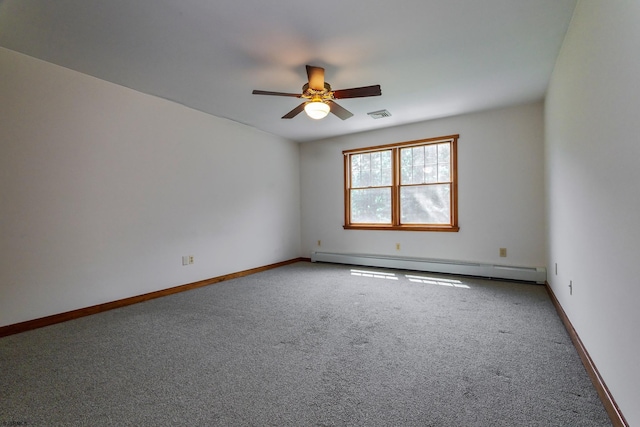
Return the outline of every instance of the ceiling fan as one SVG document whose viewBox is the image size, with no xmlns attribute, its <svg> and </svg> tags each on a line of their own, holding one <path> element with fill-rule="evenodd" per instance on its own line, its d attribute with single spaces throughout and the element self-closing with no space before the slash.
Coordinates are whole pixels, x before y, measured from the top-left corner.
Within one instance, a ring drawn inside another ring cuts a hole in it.
<svg viewBox="0 0 640 427">
<path fill-rule="evenodd" d="M 360 97 L 381 96 L 381 90 L 380 85 L 375 85 L 348 89 L 336 90 L 332 90 L 331 85 L 324 80 L 324 68 L 306 65 L 306 69 L 309 82 L 303 85 L 301 94 L 254 90 L 252 93 L 256 95 L 264 95 L 283 96 L 301 98 L 306 100 L 281 118 L 284 119 L 290 119 L 294 117 L 304 110 L 308 116 L 314 119 L 322 119 L 330 112 L 343 120 L 350 118 L 353 114 L 335 102 L 334 99 L 358 98 Z"/>
</svg>

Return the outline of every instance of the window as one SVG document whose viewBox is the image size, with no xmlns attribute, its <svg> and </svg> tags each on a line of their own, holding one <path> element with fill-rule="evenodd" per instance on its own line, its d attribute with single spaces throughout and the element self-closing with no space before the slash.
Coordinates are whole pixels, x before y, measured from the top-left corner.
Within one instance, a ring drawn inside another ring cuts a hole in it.
<svg viewBox="0 0 640 427">
<path fill-rule="evenodd" d="M 437 231 L 458 231 L 457 216 L 457 186 L 456 151 L 458 135 L 448 136 L 367 148 L 343 151 L 345 174 L 345 229 Z"/>
</svg>

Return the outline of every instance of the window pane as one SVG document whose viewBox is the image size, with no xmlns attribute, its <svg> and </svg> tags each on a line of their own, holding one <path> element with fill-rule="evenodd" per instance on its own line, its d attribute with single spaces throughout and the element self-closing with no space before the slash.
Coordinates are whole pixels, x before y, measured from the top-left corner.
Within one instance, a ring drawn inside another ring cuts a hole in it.
<svg viewBox="0 0 640 427">
<path fill-rule="evenodd" d="M 379 152 L 371 153 L 371 186 L 381 186 L 381 157 Z"/>
<path fill-rule="evenodd" d="M 425 164 L 436 164 L 438 161 L 438 150 L 437 145 L 429 145 L 425 147 L 426 156 L 425 154 Z"/>
<path fill-rule="evenodd" d="M 350 194 L 351 196 L 351 223 L 391 223 L 391 188 L 371 188 L 369 189 L 363 189 L 351 190 Z"/>
<path fill-rule="evenodd" d="M 361 154 L 361 187 L 367 187 L 371 185 L 371 156 L 370 152 L 365 154 Z"/>
<path fill-rule="evenodd" d="M 424 147 L 420 146 L 421 147 L 414 147 L 412 148 L 413 164 L 414 167 L 417 166 L 426 164 L 425 163 L 425 151 Z"/>
<path fill-rule="evenodd" d="M 439 184 L 437 185 L 432 185 L 405 187 L 401 187 L 400 196 L 401 222 L 404 224 L 450 224 L 450 184 Z"/>
<path fill-rule="evenodd" d="M 351 167 L 351 187 L 361 187 L 360 171 L 361 155 L 350 155 Z"/>
<path fill-rule="evenodd" d="M 412 158 L 412 154 L 411 149 L 405 148 L 400 150 L 401 164 L 400 166 L 401 170 L 401 184 L 412 184 L 412 164 L 413 166 Z"/>
<path fill-rule="evenodd" d="M 392 151 L 389 150 L 381 152 L 381 179 L 380 186 L 387 186 L 392 184 L 392 159 L 391 152 Z"/>
<path fill-rule="evenodd" d="M 426 165 L 424 168 L 424 181 L 418 183 L 437 183 L 438 181 L 438 170 L 436 166 L 437 165 Z"/>
<path fill-rule="evenodd" d="M 447 182 L 451 181 L 450 170 L 450 166 L 447 162 L 446 164 L 439 164 L 438 167 L 438 175 L 437 182 Z"/>
<path fill-rule="evenodd" d="M 412 178 L 410 182 L 412 184 L 420 184 L 424 183 L 424 172 L 425 166 L 423 165 L 415 165 L 415 163 L 412 172 Z"/>
<path fill-rule="evenodd" d="M 450 163 L 450 143 L 441 143 L 443 144 L 438 144 L 438 163 Z"/>
</svg>

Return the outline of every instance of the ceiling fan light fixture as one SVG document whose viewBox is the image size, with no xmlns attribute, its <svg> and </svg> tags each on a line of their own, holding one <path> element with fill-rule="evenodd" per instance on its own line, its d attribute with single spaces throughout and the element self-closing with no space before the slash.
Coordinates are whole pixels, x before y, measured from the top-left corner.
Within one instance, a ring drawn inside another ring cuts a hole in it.
<svg viewBox="0 0 640 427">
<path fill-rule="evenodd" d="M 326 103 L 322 101 L 311 101 L 306 104 L 304 108 L 306 114 L 311 118 L 317 120 L 321 119 L 327 116 L 330 111 L 330 106 Z"/>
</svg>

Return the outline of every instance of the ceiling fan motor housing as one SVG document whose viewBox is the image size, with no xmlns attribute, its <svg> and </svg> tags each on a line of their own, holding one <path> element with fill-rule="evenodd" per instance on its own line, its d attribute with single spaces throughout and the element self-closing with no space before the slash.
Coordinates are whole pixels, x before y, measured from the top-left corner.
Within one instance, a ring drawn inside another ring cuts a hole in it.
<svg viewBox="0 0 640 427">
<path fill-rule="evenodd" d="M 329 83 L 325 82 L 324 85 L 324 89 L 320 91 L 313 89 L 309 87 L 309 83 L 305 83 L 302 88 L 302 93 L 301 97 L 307 99 L 314 100 L 319 97 L 323 100 L 330 100 L 334 99 L 334 95 L 332 91 Z"/>
</svg>

